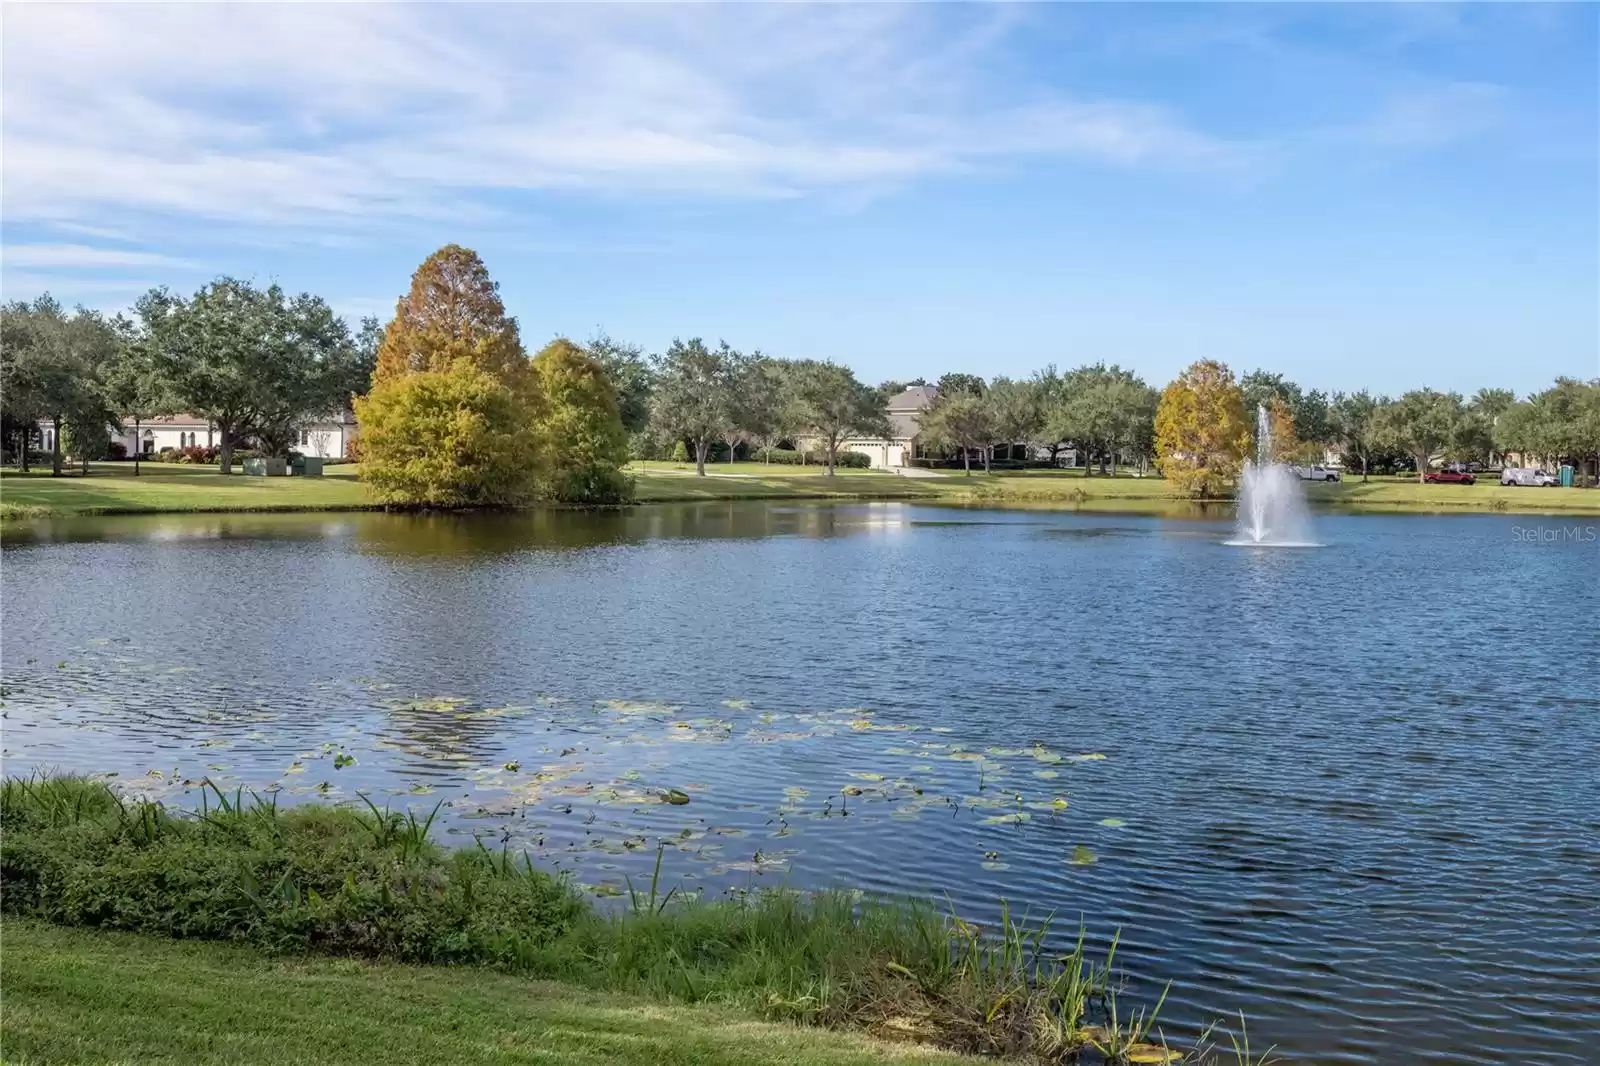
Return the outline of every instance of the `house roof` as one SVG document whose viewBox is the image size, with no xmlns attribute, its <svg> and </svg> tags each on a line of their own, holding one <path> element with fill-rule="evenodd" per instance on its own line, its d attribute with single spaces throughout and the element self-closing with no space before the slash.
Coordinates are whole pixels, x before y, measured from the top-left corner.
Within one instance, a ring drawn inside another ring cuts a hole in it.
<svg viewBox="0 0 1600 1066">
<path fill-rule="evenodd" d="M 207 419 L 189 413 L 177 413 L 179 414 L 148 417 L 139 420 L 141 427 L 173 427 L 180 426 L 185 427 L 194 426 L 204 428 L 210 425 Z M 132 416 L 124 415 L 123 419 L 124 425 L 130 427 L 134 421 Z"/>
<path fill-rule="evenodd" d="M 920 413 L 930 406 L 939 393 L 936 387 L 923 385 L 910 387 L 887 401 L 888 418 L 893 428 L 893 439 L 914 439 L 921 430 L 919 419 Z"/>
<path fill-rule="evenodd" d="M 924 385 L 910 387 L 886 401 L 889 412 L 902 411 L 919 411 L 929 406 L 938 395 L 937 387 Z"/>
</svg>

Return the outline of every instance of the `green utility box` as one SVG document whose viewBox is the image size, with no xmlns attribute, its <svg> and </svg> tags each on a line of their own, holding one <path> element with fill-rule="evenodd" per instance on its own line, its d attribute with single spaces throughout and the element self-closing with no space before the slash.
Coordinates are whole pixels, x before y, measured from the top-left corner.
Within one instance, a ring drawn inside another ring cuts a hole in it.
<svg viewBox="0 0 1600 1066">
<path fill-rule="evenodd" d="M 1573 487 L 1574 481 L 1575 470 L 1573 466 L 1569 464 L 1564 464 L 1559 467 L 1558 474 L 1559 482 L 1562 487 Z"/>
<path fill-rule="evenodd" d="M 297 476 L 323 477 L 323 458 L 313 456 L 301 456 L 295 458 L 292 463 L 292 473 Z"/>
<path fill-rule="evenodd" d="M 244 473 L 249 476 L 286 476 L 288 472 L 286 460 L 281 457 L 255 458 L 244 460 Z"/>
</svg>

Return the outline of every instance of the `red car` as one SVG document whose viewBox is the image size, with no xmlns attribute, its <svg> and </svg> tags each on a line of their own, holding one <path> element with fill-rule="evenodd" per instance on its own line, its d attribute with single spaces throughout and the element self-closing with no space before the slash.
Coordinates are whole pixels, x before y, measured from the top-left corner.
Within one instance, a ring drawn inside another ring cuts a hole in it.
<svg viewBox="0 0 1600 1066">
<path fill-rule="evenodd" d="M 1475 476 L 1467 472 L 1448 470 L 1441 470 L 1437 471 L 1430 471 L 1424 474 L 1424 483 L 1442 483 L 1475 484 Z"/>
</svg>

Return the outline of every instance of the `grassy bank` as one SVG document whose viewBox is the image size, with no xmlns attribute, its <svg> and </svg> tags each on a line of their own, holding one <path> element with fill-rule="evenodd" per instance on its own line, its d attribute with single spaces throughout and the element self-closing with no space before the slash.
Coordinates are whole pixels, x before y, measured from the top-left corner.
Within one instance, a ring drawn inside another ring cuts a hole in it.
<svg viewBox="0 0 1600 1066">
<path fill-rule="evenodd" d="M 71 475 L 56 478 L 36 469 L 25 476 L 14 470 L 0 471 L 0 517 L 44 517 L 62 515 L 229 511 L 298 511 L 367 509 L 369 505 L 352 465 L 330 467 L 323 478 L 222 476 L 214 467 L 151 463 L 141 464 L 141 475 L 135 478 L 131 462 L 92 464 L 90 477 Z"/>
<path fill-rule="evenodd" d="M 754 463 L 712 464 L 706 477 L 696 477 L 690 464 L 636 463 L 630 467 L 640 503 L 759 499 L 920 500 L 964 505 L 1192 515 L 1202 511 L 1160 477 L 1085 477 L 1081 471 L 1023 471 L 965 476 L 956 470 L 939 477 L 911 478 L 867 470 L 841 470 L 829 479 L 820 467 L 768 466 Z M 361 490 L 357 465 L 333 467 L 322 479 L 224 477 L 209 467 L 145 464 L 142 477 L 133 478 L 131 464 L 99 464 L 88 479 L 0 471 L 0 517 L 19 518 L 75 515 L 192 512 L 301 511 L 374 509 Z M 1465 512 L 1600 515 L 1600 490 L 1418 484 L 1414 479 L 1377 478 L 1305 486 L 1314 503 L 1351 511 L 1441 513 Z"/>
<path fill-rule="evenodd" d="M 870 1063 L 949 1064 L 976 1062 L 953 1054 L 878 1041 L 866 1036 L 755 1020 L 746 1012 L 711 1006 L 686 1007 L 465 967 L 426 967 L 328 958 L 276 956 L 235 945 L 63 928 L 30 920 L 7 918 L 3 923 L 5 1007 L 0 1026 L 0 1055 L 9 1063 L 137 1062 L 151 1064 L 229 1063 L 238 1066 L 503 1063 L 554 1066 L 738 1066 L 754 1062 L 807 1066 L 866 1066 Z"/>
<path fill-rule="evenodd" d="M 72 926 L 234 943 L 289 957 L 322 954 L 403 963 L 486 967 L 603 992 L 684 1005 L 716 1004 L 779 1021 L 858 1031 L 961 1051 L 1051 1061 L 1167 1061 L 1154 1017 L 1119 1003 L 1110 957 L 1100 966 L 1051 939 L 1048 925 L 1002 921 L 987 931 L 924 905 L 776 891 L 727 902 L 686 899 L 654 877 L 615 912 L 599 913 L 566 883 L 533 867 L 524 857 L 477 848 L 448 853 L 428 840 L 429 819 L 383 811 L 307 805 L 280 811 L 274 801 L 212 792 L 200 811 L 182 815 L 149 802 L 124 801 L 102 784 L 74 778 L 8 780 L 0 791 L 0 902 L 9 916 Z"/>
</svg>

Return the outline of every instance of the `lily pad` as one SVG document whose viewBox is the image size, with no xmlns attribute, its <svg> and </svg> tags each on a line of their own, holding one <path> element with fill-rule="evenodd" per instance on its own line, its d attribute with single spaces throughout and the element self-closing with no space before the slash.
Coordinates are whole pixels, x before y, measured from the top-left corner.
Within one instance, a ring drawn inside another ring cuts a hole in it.
<svg viewBox="0 0 1600 1066">
<path fill-rule="evenodd" d="M 1099 821 L 1099 825 L 1109 828 L 1118 828 L 1122 827 L 1126 824 L 1124 820 L 1116 818 L 1107 818 Z"/>
<path fill-rule="evenodd" d="M 1090 865 L 1097 862 L 1097 857 L 1091 849 L 1084 845 L 1078 845 L 1073 850 L 1069 862 L 1074 865 Z"/>
<path fill-rule="evenodd" d="M 670 789 L 663 794 L 662 798 L 663 802 L 672 805 L 687 805 L 690 801 L 690 796 L 680 790 Z"/>
<path fill-rule="evenodd" d="M 1014 824 L 1025 822 L 1031 820 L 1031 814 L 1025 811 L 1019 811 L 1006 814 L 987 817 L 981 820 L 981 824 L 991 825 Z"/>
<path fill-rule="evenodd" d="M 1145 1043 L 1135 1043 L 1127 1046 L 1124 1050 L 1126 1061 L 1133 1064 L 1163 1064 L 1181 1061 L 1183 1057 L 1181 1053 L 1169 1049 L 1163 1046 Z"/>
<path fill-rule="evenodd" d="M 1054 770 L 1041 770 L 1032 772 L 1034 777 L 1042 779 L 1053 779 L 1059 777 L 1059 772 Z"/>
</svg>

